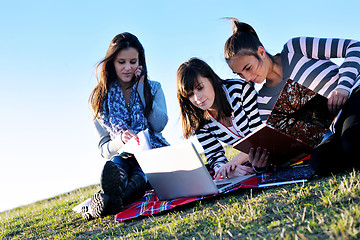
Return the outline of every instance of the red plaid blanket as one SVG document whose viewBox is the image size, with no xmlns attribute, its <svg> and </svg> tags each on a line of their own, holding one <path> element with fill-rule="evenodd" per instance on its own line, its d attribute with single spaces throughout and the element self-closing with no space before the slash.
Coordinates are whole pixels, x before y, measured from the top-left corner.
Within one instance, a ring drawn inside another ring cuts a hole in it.
<svg viewBox="0 0 360 240">
<path fill-rule="evenodd" d="M 146 216 L 156 214 L 168 210 L 172 209 L 175 207 L 190 203 L 196 201 L 216 196 L 218 195 L 213 195 L 198 197 L 194 197 L 182 198 L 170 200 L 159 200 L 154 191 L 148 191 L 144 196 L 144 197 L 135 202 L 130 204 L 126 206 L 124 210 L 115 215 L 115 221 L 121 222 L 127 220 L 133 219 L 142 216 Z M 225 194 L 237 190 L 241 188 L 258 188 L 257 177 L 255 177 L 245 180 L 241 185 L 227 191 L 221 194 Z"/>
<path fill-rule="evenodd" d="M 127 220 L 134 219 L 141 216 L 146 216 L 156 214 L 165 211 L 170 210 L 176 207 L 196 201 L 213 197 L 217 196 L 220 194 L 198 197 L 192 197 L 169 200 L 162 201 L 158 199 L 154 191 L 148 191 L 144 196 L 144 197 L 133 203 L 126 206 L 124 210 L 115 215 L 115 221 L 121 222 Z M 238 186 L 221 194 L 226 194 L 237 190 L 241 188 L 259 188 L 258 179 L 261 175 L 248 179 Z M 299 165 L 309 160 L 310 155 L 306 157 L 291 165 Z"/>
</svg>

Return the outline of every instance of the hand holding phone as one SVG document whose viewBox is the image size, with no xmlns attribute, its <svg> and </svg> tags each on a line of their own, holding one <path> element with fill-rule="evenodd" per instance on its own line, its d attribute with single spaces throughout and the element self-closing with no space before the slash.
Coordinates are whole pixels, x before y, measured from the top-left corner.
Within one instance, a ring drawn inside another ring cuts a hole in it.
<svg viewBox="0 0 360 240">
<path fill-rule="evenodd" d="M 135 74 L 134 74 L 136 78 L 136 82 L 137 81 L 140 83 L 144 81 L 144 75 L 143 68 L 142 66 L 138 66 L 136 70 L 135 69 Z"/>
</svg>

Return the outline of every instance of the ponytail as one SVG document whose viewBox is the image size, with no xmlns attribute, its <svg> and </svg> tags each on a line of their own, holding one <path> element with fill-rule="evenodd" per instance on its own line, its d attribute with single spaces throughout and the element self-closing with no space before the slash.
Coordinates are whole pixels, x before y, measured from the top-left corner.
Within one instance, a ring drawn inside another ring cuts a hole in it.
<svg viewBox="0 0 360 240">
<path fill-rule="evenodd" d="M 236 18 L 230 17 L 226 18 L 228 19 L 232 22 L 233 26 L 232 30 L 233 34 L 237 33 L 246 32 L 251 33 L 256 39 L 260 41 L 257 34 L 253 28 L 248 24 L 243 22 L 241 22 Z"/>
<path fill-rule="evenodd" d="M 232 29 L 233 33 L 231 37 L 226 41 L 224 49 L 224 53 L 226 61 L 230 61 L 230 58 L 238 54 L 242 50 L 246 50 L 246 55 L 255 55 L 258 59 L 257 51 L 259 46 L 263 46 L 259 39 L 258 35 L 255 31 L 249 24 L 242 22 L 235 18 L 228 17 L 227 19 L 231 21 L 233 25 Z"/>
</svg>

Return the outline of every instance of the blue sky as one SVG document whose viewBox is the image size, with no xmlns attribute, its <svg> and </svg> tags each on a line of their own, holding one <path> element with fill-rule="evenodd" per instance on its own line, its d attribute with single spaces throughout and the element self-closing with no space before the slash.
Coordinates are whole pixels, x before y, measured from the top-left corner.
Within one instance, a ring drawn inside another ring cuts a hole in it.
<svg viewBox="0 0 360 240">
<path fill-rule="evenodd" d="M 78 188 L 99 182 L 100 171 L 104 162 L 97 149 L 97 140 L 92 124 L 87 101 L 90 93 L 95 85 L 95 66 L 103 58 L 111 40 L 116 34 L 127 31 L 137 35 L 145 49 L 150 79 L 161 82 L 166 96 L 170 120 L 164 132 L 165 137 L 174 145 L 181 140 L 181 133 L 175 87 L 176 70 L 181 63 L 194 56 L 202 58 L 223 78 L 230 78 L 234 76 L 224 61 L 223 52 L 224 43 L 231 34 L 231 26 L 229 22 L 220 18 L 230 16 L 251 24 L 255 29 L 268 52 L 275 54 L 281 51 L 283 44 L 292 37 L 301 36 L 331 37 L 350 38 L 360 40 L 359 24 L 360 20 L 360 1 L 341 1 L 297 1 L 293 3 L 289 1 L 196 1 L 192 0 L 174 1 L 67 1 L 35 1 L 2 1 L 0 11 L 0 79 L 1 83 L 0 94 L 1 119 L 0 130 L 0 193 L 0 211 L 26 204 Z"/>
</svg>

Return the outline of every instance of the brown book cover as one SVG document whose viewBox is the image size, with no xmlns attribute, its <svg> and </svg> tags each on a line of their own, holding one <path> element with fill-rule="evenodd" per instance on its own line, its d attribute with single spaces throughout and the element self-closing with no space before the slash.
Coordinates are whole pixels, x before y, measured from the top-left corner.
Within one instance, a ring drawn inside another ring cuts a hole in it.
<svg viewBox="0 0 360 240">
<path fill-rule="evenodd" d="M 270 161 L 278 165 L 282 165 L 286 163 L 291 163 L 311 153 L 314 147 L 320 143 L 332 122 L 333 118 L 328 110 L 327 103 L 327 98 L 289 79 L 282 90 L 265 124 L 249 135 L 235 143 L 233 147 L 243 152 L 248 153 L 251 147 L 255 148 L 260 147 L 265 148 L 271 153 Z"/>
</svg>

